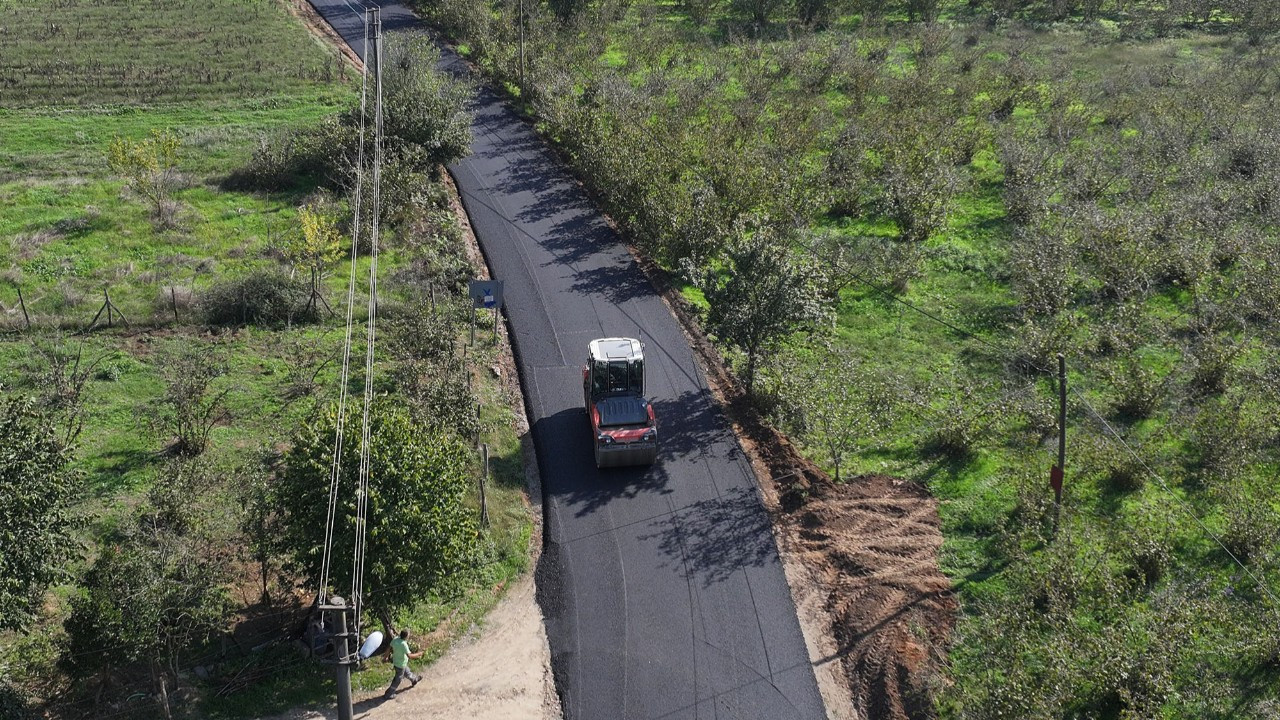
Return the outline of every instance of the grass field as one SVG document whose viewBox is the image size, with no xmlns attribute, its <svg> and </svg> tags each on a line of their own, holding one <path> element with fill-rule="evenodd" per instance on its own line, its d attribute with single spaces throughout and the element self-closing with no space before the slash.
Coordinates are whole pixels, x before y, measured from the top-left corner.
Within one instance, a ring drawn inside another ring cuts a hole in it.
<svg viewBox="0 0 1280 720">
<path fill-rule="evenodd" d="M 290 270 L 280 255 L 281 238 L 297 232 L 297 208 L 313 189 L 305 183 L 277 193 L 228 190 L 226 178 L 249 162 L 262 139 L 309 125 L 348 107 L 358 91 L 358 74 L 309 33 L 284 0 L 155 0 L 142 3 L 88 0 L 54 3 L 38 12 L 11 0 L 0 0 L 0 347 L 0 392 L 39 394 L 53 351 L 78 352 L 93 369 L 84 385 L 85 420 L 74 464 L 84 477 L 82 551 L 68 569 L 71 582 L 51 589 L 44 622 L 27 634 L 0 636 L 6 655 L 0 674 L 38 708 L 65 679 L 55 665 L 67 639 L 62 627 L 77 578 L 97 556 L 97 543 L 147 501 L 147 492 L 169 463 L 170 430 L 154 422 L 157 401 L 164 394 L 163 359 L 178 348 L 193 347 L 225 357 L 226 369 L 212 387 L 225 395 L 226 418 L 214 427 L 205 460 L 213 468 L 234 468 L 284 446 L 308 415 L 336 399 L 341 315 L 281 328 L 204 328 L 196 307 L 182 302 L 176 318 L 162 288 L 177 285 L 199 297 L 207 288 L 257 270 Z M 517 401 L 490 373 L 476 371 L 475 385 L 494 473 L 488 493 L 492 525 L 484 534 L 476 567 L 460 595 L 426 598 L 398 621 L 426 635 L 448 616 L 450 628 L 428 650 L 434 658 L 499 600 L 504 583 L 524 571 L 531 524 L 524 496 L 523 463 L 511 409 Z M 297 651 L 284 647 L 244 659 L 259 681 L 225 694 L 218 679 L 194 687 L 207 698 L 200 716 L 245 717 L 308 703 L 332 694 L 325 668 L 296 663 Z M 169 228 L 155 222 L 141 201 L 107 168 L 107 147 L 117 137 L 139 141 L 158 129 L 179 138 L 176 222 Z M 393 277 L 415 258 L 393 237 L 381 255 L 387 317 L 403 312 L 412 287 Z M 154 716 L 151 682 L 122 670 L 107 700 L 123 715 Z M 235 615 L 259 640 L 272 615 L 252 603 L 251 576 L 236 585 L 245 606 Z M 94 705 L 88 684 L 44 708 L 60 717 L 84 716 Z M 130 324 L 85 332 L 102 303 L 105 290 Z M 338 262 L 323 283 L 330 303 L 340 314 L 347 278 L 345 262 Z M 472 355 L 477 368 L 487 368 L 497 350 L 486 346 Z M 274 586 L 279 600 L 290 596 L 289 580 Z M 376 671 L 360 676 L 362 683 L 386 683 Z"/>
<path fill-rule="evenodd" d="M 17 0 L 0 1 L 0 107 L 75 106 L 265 97 L 323 87 L 352 75 L 336 53 L 311 37 L 304 26 L 289 16 L 280 0 L 228 0 L 202 3 L 196 0 L 149 0 L 145 2 L 78 0 L 45 4 L 38 9 Z"/>
</svg>

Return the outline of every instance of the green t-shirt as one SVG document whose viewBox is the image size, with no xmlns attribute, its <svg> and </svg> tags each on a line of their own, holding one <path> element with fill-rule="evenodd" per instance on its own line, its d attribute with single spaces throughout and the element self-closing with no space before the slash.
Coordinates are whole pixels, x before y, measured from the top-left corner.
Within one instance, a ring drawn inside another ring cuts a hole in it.
<svg viewBox="0 0 1280 720">
<path fill-rule="evenodd" d="M 391 642 L 392 663 L 395 668 L 402 668 L 406 667 L 409 653 L 409 646 L 407 640 L 396 636 Z"/>
</svg>

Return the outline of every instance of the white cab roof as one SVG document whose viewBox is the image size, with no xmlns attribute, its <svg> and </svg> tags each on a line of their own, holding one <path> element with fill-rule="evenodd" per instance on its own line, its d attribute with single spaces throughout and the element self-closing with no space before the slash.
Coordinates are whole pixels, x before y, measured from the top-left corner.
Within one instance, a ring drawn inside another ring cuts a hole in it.
<svg viewBox="0 0 1280 720">
<path fill-rule="evenodd" d="M 615 337 L 592 340 L 589 345 L 591 358 L 595 361 L 622 360 L 629 361 L 642 359 L 642 346 L 640 341 L 636 339 Z"/>
</svg>

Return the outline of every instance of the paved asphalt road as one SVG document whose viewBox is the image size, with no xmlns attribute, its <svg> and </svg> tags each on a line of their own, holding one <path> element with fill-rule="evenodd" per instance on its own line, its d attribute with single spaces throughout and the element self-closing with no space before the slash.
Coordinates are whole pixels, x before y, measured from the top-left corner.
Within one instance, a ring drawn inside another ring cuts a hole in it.
<svg viewBox="0 0 1280 720">
<path fill-rule="evenodd" d="M 822 718 L 825 713 L 769 525 L 750 468 L 713 399 L 676 321 L 610 228 L 535 134 L 489 90 L 481 87 L 475 105 L 473 155 L 450 167 L 494 276 L 504 281 L 506 307 L 529 411 L 545 495 L 546 544 L 537 575 L 539 601 L 546 618 L 555 675 L 567 719 L 578 720 L 629 718 Z M 595 469 L 579 374 L 591 338 L 639 335 L 646 344 L 648 392 L 655 405 L 662 441 L 659 463 L 649 468 Z M 311 0 L 359 54 L 363 52 L 363 24 L 346 0 Z M 413 29 L 415 19 L 398 3 L 383 3 L 385 29 Z M 443 64 L 454 72 L 467 72 L 459 58 L 446 53 Z"/>
</svg>

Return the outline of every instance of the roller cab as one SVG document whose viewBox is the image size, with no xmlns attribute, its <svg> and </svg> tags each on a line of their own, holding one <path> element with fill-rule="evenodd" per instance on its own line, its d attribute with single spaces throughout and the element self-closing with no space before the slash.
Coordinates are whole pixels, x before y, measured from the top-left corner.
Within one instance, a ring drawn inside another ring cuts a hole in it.
<svg viewBox="0 0 1280 720">
<path fill-rule="evenodd" d="M 584 404 L 591 429 L 596 465 L 602 467 L 651 464 L 656 460 L 658 435 L 653 407 L 644 396 L 645 374 L 642 342 L 631 338 L 602 338 L 589 342 L 589 358 L 583 370 Z"/>
</svg>

